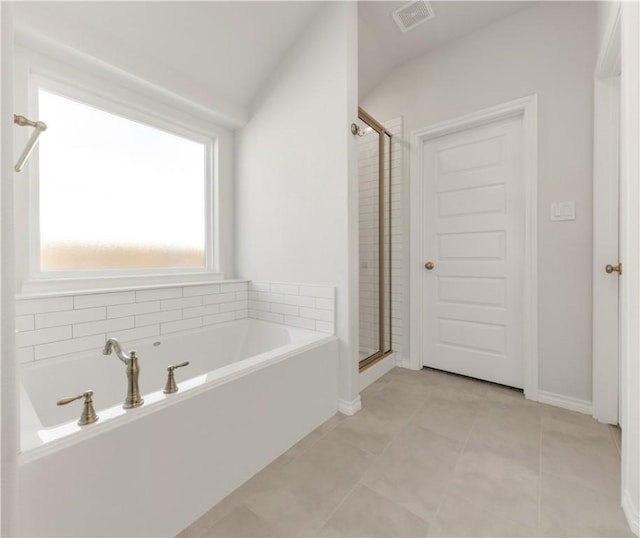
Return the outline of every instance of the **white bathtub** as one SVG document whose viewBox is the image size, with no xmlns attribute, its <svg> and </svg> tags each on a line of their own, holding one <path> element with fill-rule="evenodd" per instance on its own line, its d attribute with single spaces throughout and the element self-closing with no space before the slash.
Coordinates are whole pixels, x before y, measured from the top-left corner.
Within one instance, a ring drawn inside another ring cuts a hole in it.
<svg viewBox="0 0 640 538">
<path fill-rule="evenodd" d="M 146 403 L 142 407 L 125 411 L 121 406 L 126 394 L 126 368 L 115 355 L 103 356 L 99 348 L 90 354 L 26 365 L 21 370 L 21 402 L 22 454 L 20 460 L 18 533 L 23 536 L 172 536 L 337 411 L 337 337 L 247 318 L 178 336 L 164 336 L 122 345 L 126 351 L 136 348 L 140 366 L 140 388 Z M 97 423 L 82 427 L 76 425 L 83 404 L 79 401 L 60 408 L 54 403 L 62 397 L 77 395 L 88 389 L 94 390 L 94 406 L 100 418 Z M 188 360 L 190 365 L 175 371 L 179 392 L 165 396 L 162 391 L 166 380 L 166 366 Z"/>
</svg>

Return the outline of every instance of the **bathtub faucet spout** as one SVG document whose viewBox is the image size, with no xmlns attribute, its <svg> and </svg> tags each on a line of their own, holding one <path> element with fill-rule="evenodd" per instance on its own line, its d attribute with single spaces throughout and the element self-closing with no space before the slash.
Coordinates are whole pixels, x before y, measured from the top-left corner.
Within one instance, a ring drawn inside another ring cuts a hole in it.
<svg viewBox="0 0 640 538">
<path fill-rule="evenodd" d="M 131 350 L 128 355 L 123 351 L 118 341 L 114 338 L 109 338 L 106 342 L 103 352 L 104 355 L 109 355 L 114 351 L 118 358 L 126 365 L 127 381 L 127 395 L 123 406 L 124 410 L 141 406 L 145 402 L 141 396 L 138 382 L 140 369 L 138 363 L 138 358 L 135 351 Z"/>
</svg>

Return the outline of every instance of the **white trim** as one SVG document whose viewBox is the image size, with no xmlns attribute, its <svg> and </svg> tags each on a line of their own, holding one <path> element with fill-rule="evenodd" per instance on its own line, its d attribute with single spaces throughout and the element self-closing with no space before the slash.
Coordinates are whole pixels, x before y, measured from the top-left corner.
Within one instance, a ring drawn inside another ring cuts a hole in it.
<svg viewBox="0 0 640 538">
<path fill-rule="evenodd" d="M 592 414 L 592 402 L 572 397 L 540 390 L 538 392 L 538 401 L 541 403 L 550 405 L 573 411 L 590 415 Z"/>
<path fill-rule="evenodd" d="M 209 90 L 198 88 L 204 98 L 197 101 L 185 95 L 187 87 L 180 79 L 173 81 L 174 88 L 169 89 L 153 81 L 145 79 L 86 53 L 42 34 L 21 22 L 14 24 L 15 43 L 19 46 L 44 53 L 78 69 L 109 80 L 118 79 L 123 86 L 138 93 L 149 95 L 154 99 L 171 107 L 185 110 L 190 114 L 230 129 L 237 129 L 247 124 L 249 117 L 247 108 L 215 95 Z"/>
<path fill-rule="evenodd" d="M 595 71 L 596 78 L 605 78 L 617 75 L 620 71 L 621 61 L 620 33 L 621 31 L 621 6 L 620 2 L 610 2 L 613 7 L 603 35 L 602 42 L 598 55 Z"/>
<path fill-rule="evenodd" d="M 382 377 L 396 366 L 396 353 L 390 353 L 390 354 L 377 362 L 358 374 L 358 392 L 362 391 Z"/>
<path fill-rule="evenodd" d="M 2 66 L 2 76 L 0 82 L 0 142 L 0 174 L 2 178 L 0 189 L 0 242 L 1 252 L 0 285 L 1 327 L 0 350 L 0 436 L 2 457 L 0 461 L 0 536 L 17 536 L 16 524 L 18 511 L 18 484 L 19 420 L 18 379 L 16 355 L 15 314 L 15 259 L 14 208 L 13 157 L 13 145 L 14 127 L 12 116 L 15 111 L 14 104 L 13 79 L 14 75 L 13 63 L 14 47 L 13 25 L 14 9 L 13 2 L 0 2 L 0 62 Z"/>
<path fill-rule="evenodd" d="M 621 149 L 620 168 L 621 232 L 620 237 L 621 255 L 624 271 L 620 278 L 621 346 L 621 394 L 620 423 L 622 431 L 621 467 L 622 496 L 629 525 L 638 533 L 637 516 L 640 509 L 640 297 L 640 102 L 640 39 L 638 31 L 640 24 L 640 5 L 636 2 L 622 2 L 621 53 Z"/>
<path fill-rule="evenodd" d="M 200 284 L 228 282 L 222 273 L 204 273 L 186 273 L 146 275 L 124 275 L 109 277 L 95 277 L 60 279 L 45 279 L 22 282 L 18 295 L 19 299 L 32 298 L 39 298 L 63 295 L 76 295 L 86 293 L 103 293 L 115 291 L 124 291 L 136 289 L 171 287 Z"/>
<path fill-rule="evenodd" d="M 640 536 L 640 509 L 634 506 L 632 498 L 628 491 L 623 491 L 622 501 L 621 505 L 631 531 L 637 536 Z"/>
<path fill-rule="evenodd" d="M 183 287 L 211 284 L 225 284 L 250 282 L 250 279 L 229 279 L 217 278 L 201 279 L 195 278 L 191 279 L 185 278 L 182 274 L 183 278 L 172 279 L 167 277 L 157 277 L 157 281 L 143 284 L 130 277 L 123 277 L 121 280 L 109 282 L 106 287 L 90 286 L 85 289 L 71 288 L 72 283 L 78 281 L 71 281 L 68 289 L 61 288 L 55 291 L 38 291 L 34 293 L 24 293 L 16 294 L 16 300 L 23 300 L 69 296 L 77 296 L 90 294 L 132 291 L 137 291 L 151 289 L 159 289 Z"/>
<path fill-rule="evenodd" d="M 413 361 L 405 357 L 398 355 L 396 359 L 396 365 L 399 367 L 411 370 L 418 371 L 422 369 L 422 365 L 417 363 L 417 361 Z"/>
<path fill-rule="evenodd" d="M 620 143 L 619 139 L 620 121 L 620 63 L 621 59 L 620 36 L 620 5 L 616 4 L 607 25 L 595 72 L 594 89 L 594 152 L 593 207 L 593 331 L 592 339 L 593 359 L 592 393 L 594 418 L 600 422 L 618 424 L 619 372 L 619 358 L 618 277 L 604 274 L 604 266 L 609 263 L 616 264 L 620 258 L 618 235 L 620 219 L 619 210 L 619 185 Z"/>
<path fill-rule="evenodd" d="M 422 186 L 422 147 L 424 141 L 463 130 L 488 124 L 508 117 L 523 116 L 524 172 L 526 201 L 525 222 L 525 269 L 523 277 L 524 287 L 524 310 L 523 345 L 525 358 L 524 394 L 528 399 L 538 401 L 538 316 L 537 233 L 538 193 L 538 158 L 537 95 L 532 95 L 414 131 L 411 136 L 412 157 L 411 176 L 411 247 L 410 286 L 411 292 L 410 309 L 411 313 L 410 332 L 410 363 L 412 369 L 419 369 L 423 363 L 421 338 L 422 316 L 422 247 L 423 243 Z"/>
<path fill-rule="evenodd" d="M 342 399 L 338 399 L 338 408 L 339 412 L 343 414 L 348 416 L 352 416 L 362 409 L 362 403 L 359 394 L 356 398 L 351 401 L 349 401 Z"/>
<path fill-rule="evenodd" d="M 37 259 L 39 254 L 34 235 L 39 228 L 35 219 L 33 195 L 37 181 L 38 153 L 34 152 L 28 167 L 17 178 L 16 213 L 20 217 L 16 223 L 19 236 L 30 238 L 29 242 L 18 243 L 18 292 L 33 295 L 59 291 L 86 290 L 100 291 L 122 286 L 122 279 L 127 278 L 141 286 L 153 285 L 163 281 L 177 285 L 184 282 L 203 282 L 221 278 L 233 269 L 232 230 L 233 215 L 221 215 L 220 211 L 231 212 L 233 144 L 233 134 L 201 117 L 192 116 L 190 110 L 173 108 L 160 101 L 154 101 L 155 94 L 135 93 L 126 88 L 125 82 L 111 73 L 98 73 L 112 78 L 102 78 L 94 75 L 89 56 L 69 66 L 46 53 L 20 48 L 17 54 L 15 94 L 20 96 L 16 103 L 16 108 L 35 116 L 33 108 L 37 103 L 26 96 L 34 93 L 34 89 L 41 86 L 58 94 L 68 95 L 82 102 L 191 139 L 207 145 L 207 188 L 205 193 L 208 209 L 206 213 L 206 267 L 194 270 L 174 269 L 111 271 L 92 271 L 87 274 L 37 274 Z"/>
</svg>

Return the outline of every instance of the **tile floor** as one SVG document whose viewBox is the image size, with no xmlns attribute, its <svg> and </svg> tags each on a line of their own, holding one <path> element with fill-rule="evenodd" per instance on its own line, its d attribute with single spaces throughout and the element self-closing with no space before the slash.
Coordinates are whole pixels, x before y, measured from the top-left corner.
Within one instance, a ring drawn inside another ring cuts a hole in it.
<svg viewBox="0 0 640 538">
<path fill-rule="evenodd" d="M 421 536 L 552 536 L 597 537 L 632 536 L 619 505 L 619 431 L 580 414 L 526 401 L 518 391 L 431 370 L 415 372 L 396 368 L 362 393 L 363 410 L 351 418 L 337 414 L 182 532 L 182 537 L 301 536 Z"/>
</svg>

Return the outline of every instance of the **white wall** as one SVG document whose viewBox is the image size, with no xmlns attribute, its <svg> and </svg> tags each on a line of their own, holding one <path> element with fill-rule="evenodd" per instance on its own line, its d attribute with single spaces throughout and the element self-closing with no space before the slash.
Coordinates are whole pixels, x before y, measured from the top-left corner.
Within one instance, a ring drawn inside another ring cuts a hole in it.
<svg viewBox="0 0 640 538">
<path fill-rule="evenodd" d="M 407 134 L 416 129 L 535 93 L 539 95 L 539 320 L 540 390 L 591 401 L 591 347 L 592 165 L 593 75 L 595 60 L 595 7 L 593 3 L 571 2 L 541 2 L 397 68 L 362 102 L 362 106 L 375 117 L 388 118 L 403 115 Z M 575 200 L 577 220 L 569 222 L 549 222 L 550 202 Z"/>
<path fill-rule="evenodd" d="M 12 81 L 13 55 L 13 4 L 3 2 L 0 6 L 1 42 L 0 40 L 2 72 L 0 91 L 1 102 L 0 107 L 1 128 L 0 133 L 0 173 L 2 178 L 0 190 L 1 208 L 0 239 L 2 264 L 0 271 L 1 344 L 0 349 L 0 439 L 1 443 L 0 484 L 0 536 L 15 536 L 15 516 L 17 509 L 16 495 L 18 444 L 18 409 L 15 346 L 14 256 L 13 203 L 13 138 L 14 127 L 11 116 L 14 112 Z"/>
<path fill-rule="evenodd" d="M 349 403 L 357 398 L 357 283 L 357 209 L 358 199 L 356 142 L 349 129 L 349 124 L 357 119 L 357 16 L 355 3 L 329 3 L 324 5 L 282 62 L 258 100 L 254 103 L 249 123 L 236 134 L 236 266 L 238 275 L 251 275 L 252 280 L 268 280 L 336 285 L 337 289 L 337 333 L 340 339 L 340 398 Z"/>
</svg>

